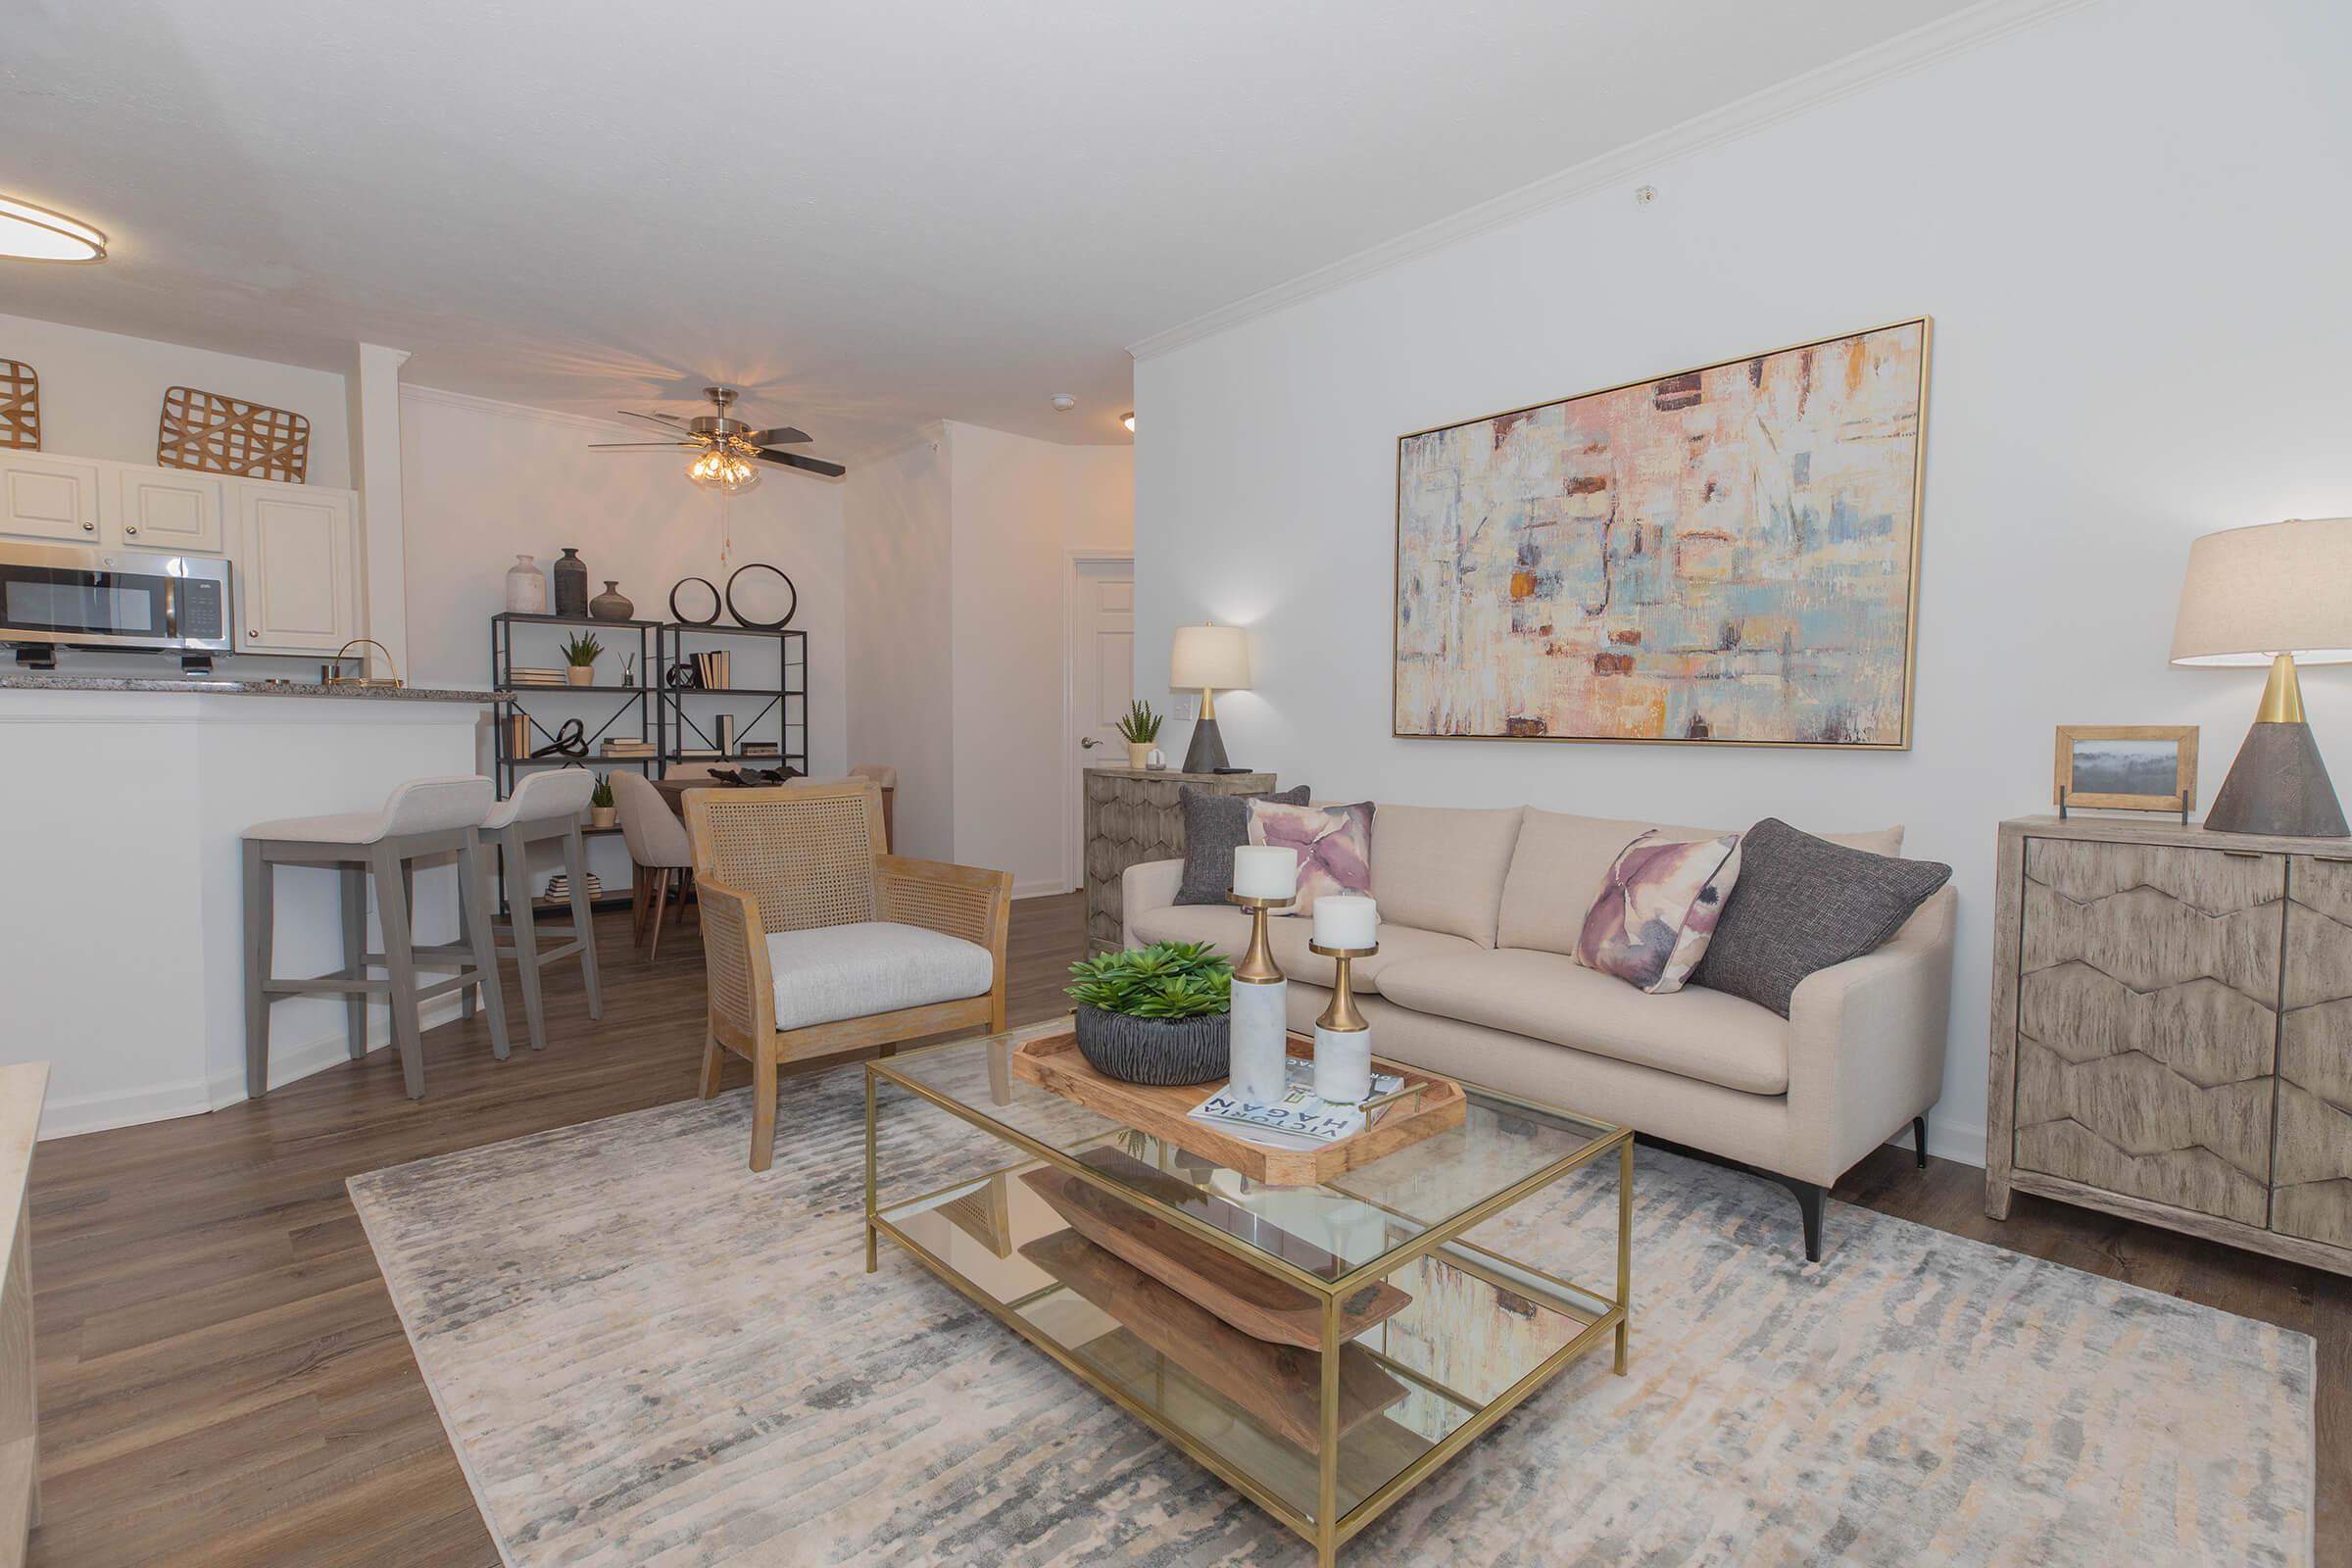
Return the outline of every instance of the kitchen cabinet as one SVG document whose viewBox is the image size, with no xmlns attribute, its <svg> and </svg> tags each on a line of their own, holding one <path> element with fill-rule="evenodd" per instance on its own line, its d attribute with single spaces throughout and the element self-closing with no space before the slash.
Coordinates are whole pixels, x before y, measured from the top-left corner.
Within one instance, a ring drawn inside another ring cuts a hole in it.
<svg viewBox="0 0 2352 1568">
<path fill-rule="evenodd" d="M 59 457 L 37 452 L 0 453 L 0 533 L 46 540 L 92 544 L 99 543 L 101 508 L 101 466 L 97 461 Z"/>
<path fill-rule="evenodd" d="M 113 483 L 101 511 L 100 539 L 109 546 L 213 554 L 224 552 L 221 477 L 188 470 L 111 464 Z"/>
<path fill-rule="evenodd" d="M 352 494 L 273 482 L 234 480 L 231 484 L 237 522 L 237 648 L 240 653 L 331 654 L 360 634 L 359 551 Z"/>
</svg>

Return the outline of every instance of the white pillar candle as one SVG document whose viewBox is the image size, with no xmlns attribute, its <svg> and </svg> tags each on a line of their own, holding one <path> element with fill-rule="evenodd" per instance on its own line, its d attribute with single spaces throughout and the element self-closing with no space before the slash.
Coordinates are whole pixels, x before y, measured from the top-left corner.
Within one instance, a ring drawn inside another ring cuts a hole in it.
<svg viewBox="0 0 2352 1568">
<path fill-rule="evenodd" d="M 1318 1026 L 1315 1032 L 1313 1059 L 1313 1081 L 1316 1095 L 1328 1102 L 1343 1104 L 1358 1104 L 1370 1096 L 1371 1030 L 1334 1031 Z"/>
<path fill-rule="evenodd" d="M 1315 899 L 1312 908 L 1314 945 L 1332 949 L 1363 949 L 1377 946 L 1377 902 L 1369 897 L 1349 895 L 1329 895 Z"/>
<path fill-rule="evenodd" d="M 1231 1093 L 1240 1100 L 1255 1104 L 1273 1104 L 1284 1093 L 1287 1051 L 1287 980 L 1262 983 L 1236 981 L 1231 988 L 1230 1044 Z"/>
<path fill-rule="evenodd" d="M 1232 892 L 1243 897 L 1285 900 L 1295 897 L 1298 871 L 1298 852 L 1293 848 L 1270 846 L 1242 846 L 1235 849 Z"/>
</svg>

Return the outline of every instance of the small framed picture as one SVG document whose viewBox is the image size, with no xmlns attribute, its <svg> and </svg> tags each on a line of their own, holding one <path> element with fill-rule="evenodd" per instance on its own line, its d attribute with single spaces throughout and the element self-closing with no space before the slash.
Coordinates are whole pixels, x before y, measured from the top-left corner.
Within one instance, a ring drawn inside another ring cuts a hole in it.
<svg viewBox="0 0 2352 1568">
<path fill-rule="evenodd" d="M 2197 768 L 2197 726 L 2114 726 L 2073 725 L 2057 727 L 2054 771 L 2054 800 L 2065 808 L 2186 811 L 2193 808 Z"/>
</svg>

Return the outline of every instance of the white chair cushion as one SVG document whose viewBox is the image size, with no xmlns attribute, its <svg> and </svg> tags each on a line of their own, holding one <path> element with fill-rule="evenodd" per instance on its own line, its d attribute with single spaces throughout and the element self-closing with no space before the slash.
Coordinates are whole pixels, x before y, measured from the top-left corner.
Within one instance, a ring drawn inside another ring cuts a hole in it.
<svg viewBox="0 0 2352 1568">
<path fill-rule="evenodd" d="M 595 775 L 585 768 L 564 767 L 526 775 L 511 797 L 494 805 L 480 823 L 485 831 L 500 830 L 519 820 L 533 821 L 576 816 L 587 808 L 596 786 Z"/>
<path fill-rule="evenodd" d="M 988 949 L 956 937 L 896 922 L 866 921 L 771 934 L 765 938 L 773 980 L 777 1029 L 787 1030 L 984 995 L 992 989 L 995 968 Z"/>
<path fill-rule="evenodd" d="M 477 776 L 444 776 L 408 781 L 395 788 L 381 812 L 356 812 L 275 820 L 252 825 L 243 831 L 243 838 L 355 845 L 374 844 L 386 837 L 438 832 L 478 825 L 493 803 L 496 789 L 489 778 Z"/>
</svg>

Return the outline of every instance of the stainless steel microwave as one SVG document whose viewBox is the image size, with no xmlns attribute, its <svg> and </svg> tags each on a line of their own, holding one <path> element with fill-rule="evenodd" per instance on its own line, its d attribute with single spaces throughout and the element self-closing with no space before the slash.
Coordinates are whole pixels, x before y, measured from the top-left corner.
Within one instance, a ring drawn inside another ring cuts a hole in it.
<svg viewBox="0 0 2352 1568">
<path fill-rule="evenodd" d="M 0 544 L 0 642 L 175 651 L 198 655 L 231 652 L 232 565 L 224 559 L 165 553 L 9 542 Z"/>
</svg>

